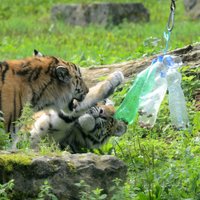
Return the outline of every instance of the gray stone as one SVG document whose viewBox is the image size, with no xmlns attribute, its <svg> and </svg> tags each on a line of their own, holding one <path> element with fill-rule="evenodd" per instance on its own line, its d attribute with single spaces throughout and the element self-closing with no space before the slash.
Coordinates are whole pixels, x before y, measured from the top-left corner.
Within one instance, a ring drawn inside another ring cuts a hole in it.
<svg viewBox="0 0 200 200">
<path fill-rule="evenodd" d="M 184 0 L 184 2 L 185 8 L 187 12 L 191 17 L 191 18 L 196 19 L 200 19 L 200 0 Z"/>
<path fill-rule="evenodd" d="M 116 25 L 117 25 L 125 20 L 125 19 L 130 22 L 149 21 L 150 15 L 148 10 L 144 7 L 142 3 L 96 3 L 92 4 L 61 4 L 55 5 L 52 9 L 52 19 L 62 20 L 63 21 L 68 24 L 75 25 L 85 26 L 89 24 L 97 24 L 106 26 L 111 24 Z"/>
<path fill-rule="evenodd" d="M 52 187 L 52 192 L 56 195 L 59 200 L 74 200 L 79 199 L 80 189 L 75 184 L 83 180 L 94 189 L 99 188 L 104 189 L 104 192 L 110 195 L 109 188 L 113 185 L 112 181 L 117 178 L 121 179 L 123 181 L 125 180 L 127 168 L 125 164 L 114 156 L 110 156 L 106 155 L 100 156 L 91 153 L 85 154 L 72 154 L 66 153 L 61 156 L 53 157 L 45 156 L 35 157 L 34 159 L 30 158 L 30 163 L 23 164 L 23 161 L 19 161 L 17 158 L 12 161 L 13 158 L 9 161 L 12 166 L 13 167 L 9 168 L 8 159 L 4 161 L 5 155 L 9 157 L 10 154 L 4 152 L 0 152 L 0 184 L 7 182 L 11 179 L 14 179 L 15 187 L 14 185 L 13 198 L 11 199 L 20 200 L 35 199 L 38 195 L 40 186 L 47 180 Z M 17 155 L 23 160 L 23 155 Z"/>
</svg>

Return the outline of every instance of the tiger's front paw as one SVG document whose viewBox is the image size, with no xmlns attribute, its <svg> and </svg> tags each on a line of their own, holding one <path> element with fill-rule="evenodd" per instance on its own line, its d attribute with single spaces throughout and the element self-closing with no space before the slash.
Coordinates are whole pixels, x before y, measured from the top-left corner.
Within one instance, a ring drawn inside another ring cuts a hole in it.
<svg viewBox="0 0 200 200">
<path fill-rule="evenodd" d="M 85 114 L 81 116 L 81 118 L 80 116 L 78 120 L 79 124 L 84 131 L 85 133 L 93 130 L 95 126 L 95 120 L 93 116 L 89 114 Z"/>
</svg>

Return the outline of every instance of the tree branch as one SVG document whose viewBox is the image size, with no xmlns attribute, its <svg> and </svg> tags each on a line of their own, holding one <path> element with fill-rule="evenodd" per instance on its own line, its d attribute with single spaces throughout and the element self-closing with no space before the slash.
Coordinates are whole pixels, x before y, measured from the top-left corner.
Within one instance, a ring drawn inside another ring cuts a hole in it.
<svg viewBox="0 0 200 200">
<path fill-rule="evenodd" d="M 84 78 L 86 82 L 89 87 L 93 86 L 102 79 L 102 77 L 106 76 L 111 73 L 118 70 L 122 71 L 124 75 L 126 80 L 130 78 L 135 74 L 138 73 L 150 65 L 152 60 L 156 57 L 162 54 L 158 54 L 149 57 L 145 57 L 140 59 L 119 63 L 113 64 L 108 65 L 94 66 L 87 68 L 82 68 L 81 70 Z M 181 57 L 184 64 L 191 67 L 195 67 L 195 68 L 200 66 L 200 43 L 196 43 L 196 44 L 185 46 L 187 47 L 180 48 L 172 51 L 168 53 L 168 54 L 180 56 Z"/>
</svg>

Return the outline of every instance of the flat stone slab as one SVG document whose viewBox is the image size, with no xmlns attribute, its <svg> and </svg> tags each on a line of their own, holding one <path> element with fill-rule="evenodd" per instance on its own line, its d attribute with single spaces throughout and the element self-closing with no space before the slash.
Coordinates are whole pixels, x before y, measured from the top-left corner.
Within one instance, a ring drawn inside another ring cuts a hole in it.
<svg viewBox="0 0 200 200">
<path fill-rule="evenodd" d="M 53 7 L 51 11 L 51 13 L 52 19 L 61 20 L 68 24 L 75 25 L 85 26 L 89 24 L 97 24 L 105 26 L 112 24 L 113 25 L 117 25 L 121 23 L 125 20 L 129 22 L 139 22 L 143 21 L 148 22 L 150 17 L 149 11 L 146 9 L 142 3 L 96 3 L 92 4 L 58 4 Z"/>
<path fill-rule="evenodd" d="M 113 180 L 118 178 L 124 181 L 126 177 L 127 168 L 124 163 L 115 157 L 106 155 L 100 156 L 91 153 L 83 154 L 73 154 L 65 153 L 60 156 L 32 156 L 20 153 L 16 153 L 0 152 L 0 184 L 5 183 L 14 178 L 14 189 L 12 193 L 12 199 L 19 200 L 36 199 L 37 196 L 40 190 L 41 185 L 43 185 L 45 180 L 48 180 L 53 192 L 59 200 L 77 200 L 81 198 L 79 197 L 81 189 L 74 184 L 83 180 L 93 189 L 100 188 L 104 190 L 104 192 L 111 196 L 109 190 L 113 185 Z"/>
</svg>

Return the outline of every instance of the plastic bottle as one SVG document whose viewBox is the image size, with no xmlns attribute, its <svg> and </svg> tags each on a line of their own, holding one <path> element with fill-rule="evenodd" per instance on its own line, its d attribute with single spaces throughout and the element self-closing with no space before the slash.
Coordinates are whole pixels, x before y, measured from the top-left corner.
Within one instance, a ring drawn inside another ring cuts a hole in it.
<svg viewBox="0 0 200 200">
<path fill-rule="evenodd" d="M 139 123 L 141 127 L 148 128 L 152 128 L 154 125 L 156 121 L 158 112 L 161 104 L 165 95 L 167 90 L 167 86 L 166 73 L 167 68 L 163 63 L 163 57 L 158 57 L 155 64 L 156 65 L 155 82 L 153 89 L 147 94 L 143 95 L 142 94 L 140 98 L 139 111 Z"/>
<path fill-rule="evenodd" d="M 168 67 L 167 76 L 168 90 L 169 94 L 168 97 L 170 113 L 171 122 L 178 130 L 182 129 L 186 129 L 189 125 L 189 120 L 188 118 L 186 104 L 184 94 L 181 87 L 181 76 L 180 72 L 177 71 L 177 68 L 181 66 L 182 64 L 180 57 L 177 57 L 167 56 L 163 59 L 163 63 Z"/>
<path fill-rule="evenodd" d="M 114 117 L 117 119 L 122 120 L 129 124 L 133 123 L 135 120 L 138 112 L 139 104 L 139 98 L 141 94 L 146 94 L 151 90 L 154 85 L 155 81 L 155 65 L 152 65 L 147 68 L 147 69 L 142 71 L 142 72 L 137 75 L 136 79 L 131 87 L 128 92 L 125 98 L 117 110 Z M 145 88 L 144 86 L 145 84 Z"/>
</svg>

